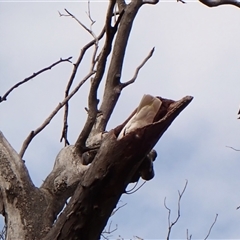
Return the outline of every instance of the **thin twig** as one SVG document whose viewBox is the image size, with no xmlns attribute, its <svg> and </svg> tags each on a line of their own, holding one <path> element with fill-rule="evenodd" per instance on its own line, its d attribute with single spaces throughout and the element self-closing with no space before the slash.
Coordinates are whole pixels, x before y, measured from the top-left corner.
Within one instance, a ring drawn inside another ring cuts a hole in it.
<svg viewBox="0 0 240 240">
<path fill-rule="evenodd" d="M 105 239 L 110 239 L 108 238 L 112 236 L 109 234 L 111 234 L 117 230 L 118 229 L 118 225 L 116 225 L 114 229 L 111 230 L 112 221 L 109 223 L 108 230 L 104 230 L 101 234 L 101 236 Z M 105 237 L 104 234 L 108 234 L 110 236 Z"/>
<path fill-rule="evenodd" d="M 142 3 L 145 4 L 153 4 L 153 5 L 158 3 L 160 1 L 158 0 L 142 0 Z"/>
<path fill-rule="evenodd" d="M 105 240 L 108 240 L 109 238 L 104 236 L 105 232 L 102 232 L 101 235 Z"/>
<path fill-rule="evenodd" d="M 88 102 L 88 117 L 86 122 L 75 144 L 76 148 L 76 149 L 79 153 L 83 153 L 86 149 L 85 143 L 91 131 L 96 119 L 98 111 L 98 106 L 97 106 L 99 101 L 97 98 L 97 91 L 105 70 L 107 59 L 111 51 L 112 42 L 117 30 L 117 26 L 112 27 L 111 24 L 111 18 L 113 10 L 115 3 L 116 0 L 114 2 L 114 0 L 109 3 L 109 6 L 105 23 L 106 37 L 105 42 L 98 61 L 96 73 L 94 77 L 91 82 L 91 85 L 89 93 Z"/>
<path fill-rule="evenodd" d="M 116 226 L 112 231 L 111 228 L 112 221 L 111 221 L 108 227 L 108 230 L 104 230 L 101 235 L 103 235 L 101 236 L 105 239 L 110 239 L 108 238 L 112 236 L 109 236 L 105 237 L 104 234 L 109 234 L 107 235 L 111 234 L 116 231 L 118 227 L 117 228 L 117 224 Z M 110 217 L 111 217 L 118 211 L 122 208 L 128 204 L 126 203 L 122 205 L 113 210 L 113 212 L 112 212 Z"/>
<path fill-rule="evenodd" d="M 7 230 L 6 224 L 5 224 L 2 229 L 0 233 L 0 240 L 5 240 L 6 238 L 6 228 Z"/>
<path fill-rule="evenodd" d="M 152 49 L 147 56 L 140 65 L 136 68 L 133 78 L 126 82 L 121 84 L 122 89 L 135 82 L 136 79 L 140 70 L 145 64 L 152 56 L 155 48 L 152 48 Z"/>
<path fill-rule="evenodd" d="M 113 213 L 112 211 L 111 216 L 112 216 L 120 209 L 127 205 L 127 203 L 126 203 L 122 205 L 113 210 Z"/>
<path fill-rule="evenodd" d="M 199 0 L 200 2 L 209 7 L 215 7 L 226 4 L 227 5 L 233 5 L 239 8 L 240 8 L 240 2 L 237 0 Z"/>
<path fill-rule="evenodd" d="M 177 2 L 182 2 L 180 3 L 186 4 L 186 2 L 182 0 L 177 0 Z"/>
<path fill-rule="evenodd" d="M 64 105 L 71 99 L 83 84 L 95 73 L 95 71 L 91 71 L 93 72 L 88 73 L 85 77 L 67 97 L 60 103 L 58 105 L 45 121 L 44 121 L 42 125 L 35 130 L 30 133 L 23 143 L 22 147 L 19 154 L 21 158 L 22 158 L 28 146 L 34 137 L 46 127 L 50 122 L 53 118 Z"/>
<path fill-rule="evenodd" d="M 135 189 L 137 185 L 139 180 L 138 180 L 130 190 L 129 190 L 125 192 L 130 192 Z"/>
<path fill-rule="evenodd" d="M 230 148 L 236 151 L 240 151 L 239 149 L 236 149 L 230 146 L 225 146 L 228 148 Z"/>
<path fill-rule="evenodd" d="M 170 238 L 171 231 L 173 226 L 177 223 L 180 217 L 180 211 L 181 203 L 181 199 L 186 189 L 188 182 L 188 181 L 187 179 L 184 187 L 182 191 L 183 192 L 178 191 L 179 196 L 178 201 L 178 214 L 175 220 L 176 221 L 171 222 L 171 209 L 167 207 L 166 202 L 166 196 L 164 199 L 164 205 L 165 207 L 168 211 L 168 229 L 167 238 L 165 239 L 169 240 Z"/>
<path fill-rule="evenodd" d="M 96 21 L 93 20 L 91 16 L 90 4 L 90 0 L 88 0 L 88 11 L 86 12 L 88 17 L 89 18 L 91 22 L 91 27 Z"/>
<path fill-rule="evenodd" d="M 68 96 L 70 89 L 73 83 L 73 81 L 75 77 L 79 66 L 87 50 L 95 44 L 95 45 L 96 46 L 96 41 L 98 44 L 98 42 L 104 35 L 105 31 L 104 27 L 98 37 L 87 44 L 83 47 L 81 51 L 77 61 L 74 65 L 74 67 L 71 75 L 66 88 L 65 93 L 65 98 Z M 60 143 L 64 138 L 65 144 L 65 146 L 69 144 L 69 142 L 67 138 L 68 122 L 68 118 L 69 106 L 68 101 L 65 105 L 64 110 L 64 117 L 62 134 L 60 139 Z M 91 71 L 93 71 L 94 66 L 93 64 L 93 59 L 92 62 Z M 96 50 L 95 50 L 93 56 L 96 56 Z M 95 64 L 96 62 L 96 61 L 94 62 Z M 95 49 L 97 48 L 95 47 Z"/>
<path fill-rule="evenodd" d="M 7 96 L 16 88 L 32 79 L 42 73 L 48 70 L 51 70 L 51 68 L 59 64 L 60 63 L 65 62 L 69 62 L 71 63 L 70 59 L 72 59 L 72 57 L 71 57 L 64 59 L 60 58 L 60 60 L 52 64 L 48 67 L 44 68 L 37 72 L 32 74 L 32 75 L 26 78 L 22 81 L 19 82 L 9 89 L 2 97 L 0 95 L 0 102 L 5 101 L 7 100 Z"/>
<path fill-rule="evenodd" d="M 112 222 L 110 222 L 108 229 L 108 230 L 103 231 L 101 234 L 101 235 L 103 238 L 108 240 L 109 238 L 110 237 L 112 236 L 109 234 L 111 234 L 117 230 L 118 229 L 118 225 L 116 225 L 114 229 L 111 230 L 111 226 Z M 104 234 L 108 234 L 110 236 L 105 237 Z"/>
<path fill-rule="evenodd" d="M 64 112 L 64 118 L 63 125 L 62 134 L 60 140 L 61 143 L 64 139 L 64 146 L 70 145 L 70 142 L 68 140 L 68 116 L 69 106 L 68 101 L 65 105 Z"/>
<path fill-rule="evenodd" d="M 206 237 L 203 239 L 206 240 L 209 236 L 210 234 L 212 229 L 216 222 L 218 217 L 218 214 L 216 214 L 214 221 L 211 226 Z"/>
<path fill-rule="evenodd" d="M 66 9 L 64 9 L 68 15 L 65 14 L 61 14 L 59 11 L 59 15 L 62 16 L 68 17 L 69 16 L 71 17 L 78 22 L 81 26 L 82 27 L 91 35 L 94 37 L 95 40 L 96 37 L 93 31 L 87 27 L 76 17 Z"/>
<path fill-rule="evenodd" d="M 189 237 L 188 229 L 186 230 L 187 236 L 187 240 L 191 240 L 192 239 L 192 235 L 191 233 Z"/>
<path fill-rule="evenodd" d="M 136 236 L 133 236 L 138 239 L 136 240 L 145 240 L 143 238 Z"/>
<path fill-rule="evenodd" d="M 127 194 L 132 194 L 139 190 L 146 182 L 145 180 L 140 186 L 133 191 L 131 191 L 135 188 L 136 184 L 133 189 L 130 190 L 125 192 Z"/>
</svg>

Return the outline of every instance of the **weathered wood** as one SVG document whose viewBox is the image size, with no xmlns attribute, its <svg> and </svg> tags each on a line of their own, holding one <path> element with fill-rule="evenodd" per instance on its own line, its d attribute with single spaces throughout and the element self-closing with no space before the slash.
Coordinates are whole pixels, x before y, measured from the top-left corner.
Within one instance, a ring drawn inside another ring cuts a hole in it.
<svg viewBox="0 0 240 240">
<path fill-rule="evenodd" d="M 47 209 L 47 202 L 43 193 L 33 185 L 23 161 L 7 141 L 0 131 L 0 165 L 1 199 L 2 204 L 1 209 L 2 214 L 4 215 L 7 227 L 7 239 L 24 239 L 29 240 L 36 239 L 36 229 L 38 229 L 37 234 L 41 237 L 45 235 L 52 223 L 51 212 L 44 218 L 44 213 L 43 209 Z"/>
<path fill-rule="evenodd" d="M 126 131 L 119 137 L 120 132 L 136 111 L 121 125 L 107 133 L 103 133 L 125 84 L 121 83 L 121 76 L 124 57 L 133 22 L 140 8 L 147 1 L 139 0 L 132 1 L 128 4 L 121 0 L 110 0 L 105 25 L 106 38 L 100 55 L 92 60 L 100 65 L 90 74 L 95 74 L 91 84 L 91 89 L 89 94 L 88 119 L 75 145 L 63 148 L 57 156 L 52 170 L 40 188 L 34 187 L 24 163 L 20 157 L 0 133 L 0 212 L 5 218 L 7 225 L 7 239 L 23 239 L 27 240 L 40 239 L 50 240 L 59 239 L 74 239 L 93 240 L 98 239 L 118 201 L 129 183 L 137 180 L 141 177 L 148 180 L 154 177 L 153 162 L 156 157 L 156 153 L 150 151 L 180 112 L 191 102 L 192 97 L 186 97 L 177 102 L 161 98 L 161 106 L 154 119 L 147 121 L 140 127 L 130 131 Z M 106 79 L 103 97 L 100 108 L 98 108 L 97 89 L 104 75 L 107 57 L 111 52 L 111 58 Z M 120 13 L 114 26 L 112 26 L 113 9 L 117 2 Z M 62 210 L 69 196 L 71 200 L 58 218 L 57 217 Z M 79 60 L 73 69 L 73 79 L 79 65 Z M 148 1 L 153 5 L 158 1 Z M 65 98 L 65 104 L 70 98 L 70 93 L 69 99 Z M 55 109 L 52 114 L 56 113 Z"/>
<path fill-rule="evenodd" d="M 89 167 L 81 165 L 81 160 L 74 150 L 74 146 L 69 146 L 61 150 L 56 159 L 54 167 L 52 171 L 39 189 L 34 186 L 29 175 L 24 162 L 0 132 L 0 180 L 1 184 L 0 193 L 0 212 L 5 218 L 7 229 L 7 235 L 6 239 L 23 239 L 27 240 L 40 239 L 44 237 L 51 227 L 58 214 L 62 209 L 65 204 L 67 199 L 71 196 L 85 171 Z"/>
<path fill-rule="evenodd" d="M 111 131 L 107 135 L 103 140 L 101 145 L 92 163 L 84 175 L 68 205 L 58 219 L 55 225 L 44 240 L 63 239 L 77 239 L 92 240 L 99 239 L 100 235 L 120 197 L 124 193 L 127 186 L 138 169 L 144 158 L 154 146 L 173 121 L 178 115 L 191 101 L 193 97 L 186 97 L 176 102 L 171 100 L 161 99 L 163 103 L 159 112 L 158 117 L 154 123 L 144 127 L 135 130 L 119 140 L 117 138 L 122 126 Z"/>
</svg>

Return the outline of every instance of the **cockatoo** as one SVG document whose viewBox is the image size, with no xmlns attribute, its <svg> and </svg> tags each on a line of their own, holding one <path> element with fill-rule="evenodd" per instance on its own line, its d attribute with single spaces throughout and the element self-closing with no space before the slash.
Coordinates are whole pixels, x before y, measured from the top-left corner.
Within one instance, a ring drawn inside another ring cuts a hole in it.
<svg viewBox="0 0 240 240">
<path fill-rule="evenodd" d="M 127 123 L 119 134 L 118 139 L 120 139 L 126 135 L 127 134 L 139 128 L 141 128 L 152 123 L 153 123 L 155 117 L 158 112 L 160 107 L 162 103 L 160 99 L 156 97 L 154 97 L 150 95 L 144 95 L 138 107 L 136 112 L 133 116 Z"/>
</svg>

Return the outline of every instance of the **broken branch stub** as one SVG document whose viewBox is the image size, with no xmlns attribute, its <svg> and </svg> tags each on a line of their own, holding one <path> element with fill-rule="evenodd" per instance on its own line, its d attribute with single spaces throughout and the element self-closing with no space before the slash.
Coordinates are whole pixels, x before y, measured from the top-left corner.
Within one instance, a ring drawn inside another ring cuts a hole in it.
<svg viewBox="0 0 240 240">
<path fill-rule="evenodd" d="M 119 140 L 126 137 L 132 133 L 133 134 L 140 138 L 146 135 L 145 137 L 152 138 L 152 137 L 157 138 L 157 142 L 162 135 L 170 125 L 173 121 L 188 104 L 192 101 L 193 97 L 187 96 L 177 101 L 166 99 L 159 97 L 154 97 L 150 95 L 144 95 L 137 109 L 136 108 L 126 121 L 122 124 L 114 129 L 115 134 Z"/>
<path fill-rule="evenodd" d="M 88 240 L 99 239 L 100 235 L 104 228 L 113 210 L 116 206 L 122 194 L 124 193 L 127 186 L 141 169 L 141 165 L 148 154 L 163 134 L 182 110 L 190 103 L 193 98 L 188 96 L 178 101 L 175 101 L 157 97 L 161 101 L 161 105 L 153 118 L 153 122 L 147 125 L 129 132 L 121 138 L 117 138 L 126 124 L 137 111 L 134 112 L 125 123 L 107 133 L 103 139 L 95 157 L 84 175 L 69 203 L 54 225 L 55 225 L 46 236 L 45 240 L 53 240 L 56 233 L 60 233 L 57 239 L 82 239 Z M 154 160 L 157 155 L 153 154 L 149 159 Z"/>
<path fill-rule="evenodd" d="M 173 121 L 184 108 L 192 101 L 193 97 L 187 96 L 178 101 L 175 101 L 158 97 L 154 97 L 150 95 L 144 95 L 138 107 L 123 124 L 115 128 L 115 134 L 117 137 L 118 141 L 127 141 L 131 140 L 130 144 L 132 145 L 133 155 L 136 155 L 137 160 L 140 161 L 140 165 L 137 169 L 131 181 L 132 182 L 138 180 L 140 176 L 145 180 L 151 180 L 154 176 L 153 164 L 152 163 L 156 157 L 152 158 L 150 152 L 155 145 Z"/>
</svg>

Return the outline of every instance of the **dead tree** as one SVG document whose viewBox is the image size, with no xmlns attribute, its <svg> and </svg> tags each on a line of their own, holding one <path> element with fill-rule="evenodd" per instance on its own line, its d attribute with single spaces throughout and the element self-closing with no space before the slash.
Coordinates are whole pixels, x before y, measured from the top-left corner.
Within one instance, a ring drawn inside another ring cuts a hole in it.
<svg viewBox="0 0 240 240">
<path fill-rule="evenodd" d="M 5 217 L 6 227 L 6 239 L 24 239 L 28 240 L 39 239 L 51 240 L 58 239 L 79 239 L 90 240 L 99 239 L 104 228 L 119 199 L 124 192 L 129 183 L 138 181 L 140 177 L 149 181 L 154 176 L 153 163 L 156 157 L 156 152 L 152 149 L 176 117 L 191 101 L 193 97 L 187 96 L 178 101 L 145 95 L 140 104 L 123 124 L 106 133 L 106 127 L 117 102 L 123 89 L 134 82 L 140 69 L 151 56 L 153 49 L 136 70 L 134 77 L 126 82 L 121 82 L 121 76 L 126 47 L 133 23 L 139 9 L 145 4 L 157 4 L 159 0 L 133 0 L 127 5 L 124 0 L 110 0 L 106 16 L 105 24 L 101 33 L 97 36 L 88 28 L 79 22 L 93 37 L 93 40 L 83 47 L 77 60 L 73 65 L 73 70 L 67 85 L 64 99 L 49 116 L 40 127 L 32 131 L 24 142 L 20 153 L 16 152 L 0 132 L 0 213 Z M 61 108 L 64 108 L 64 125 L 62 135 L 66 145 L 57 156 L 53 169 L 39 188 L 34 185 L 22 158 L 31 141 L 51 120 Z M 67 134 L 67 127 L 68 105 L 70 100 L 82 85 L 91 77 L 91 81 L 88 99 L 87 120 L 74 145 L 68 145 Z M 89 48 L 94 48 L 90 71 L 75 88 L 71 89 L 77 70 Z M 63 59 L 21 81 L 0 98 L 0 102 L 6 101 L 8 96 L 13 90 L 42 72 L 50 69 L 56 65 L 65 62 L 70 62 L 71 58 Z M 223 4 L 232 4 L 239 7 L 239 2 L 230 0 L 204 1 L 199 0 L 209 6 L 215 6 Z M 104 81 L 105 87 L 102 100 L 97 99 L 97 93 L 99 84 Z M 102 48 L 99 52 L 99 41 L 105 41 Z M 78 21 L 76 17 L 66 10 L 66 14 Z M 66 201 L 71 198 L 66 207 L 64 208 Z M 106 79 L 102 79 L 105 72 L 107 73 Z M 110 64 L 107 70 L 106 68 L 108 59 Z"/>
</svg>

